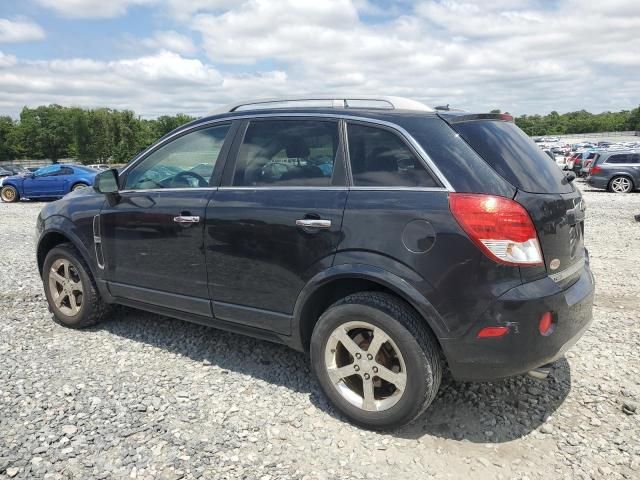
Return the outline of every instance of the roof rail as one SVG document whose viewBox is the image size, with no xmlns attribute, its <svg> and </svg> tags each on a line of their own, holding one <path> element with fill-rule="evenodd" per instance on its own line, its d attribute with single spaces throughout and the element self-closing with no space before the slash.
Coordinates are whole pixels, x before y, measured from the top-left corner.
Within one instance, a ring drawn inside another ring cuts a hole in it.
<svg viewBox="0 0 640 480">
<path fill-rule="evenodd" d="M 419 111 L 432 112 L 432 108 L 420 102 L 406 98 L 393 96 L 347 95 L 349 96 L 316 95 L 308 96 L 262 99 L 243 101 L 224 106 L 210 113 L 211 115 L 241 111 L 265 109 L 300 108 L 335 108 L 392 109 L 415 110 Z"/>
</svg>

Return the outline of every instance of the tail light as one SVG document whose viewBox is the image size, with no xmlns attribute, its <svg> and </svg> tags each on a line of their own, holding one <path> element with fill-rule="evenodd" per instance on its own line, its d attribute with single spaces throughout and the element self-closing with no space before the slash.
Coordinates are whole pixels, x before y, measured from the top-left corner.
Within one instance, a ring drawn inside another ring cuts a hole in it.
<svg viewBox="0 0 640 480">
<path fill-rule="evenodd" d="M 542 254 L 536 230 L 530 216 L 523 206 L 513 200 L 503 197 L 478 194 L 465 194 L 451 193 L 449 197 L 450 209 L 457 221 L 473 242 L 491 259 L 502 264 L 521 266 L 543 265 Z"/>
<path fill-rule="evenodd" d="M 599 173 L 602 171 L 602 168 L 599 166 L 593 166 L 590 171 L 591 175 Z"/>
</svg>

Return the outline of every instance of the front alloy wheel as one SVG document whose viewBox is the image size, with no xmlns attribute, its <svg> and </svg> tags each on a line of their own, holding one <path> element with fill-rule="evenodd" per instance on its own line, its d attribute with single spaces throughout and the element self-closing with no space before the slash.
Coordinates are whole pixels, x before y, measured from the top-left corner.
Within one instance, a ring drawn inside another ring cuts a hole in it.
<svg viewBox="0 0 640 480">
<path fill-rule="evenodd" d="M 8 185 L 0 188 L 0 197 L 3 201 L 8 203 L 15 202 L 20 199 L 17 190 L 12 186 Z"/>
<path fill-rule="evenodd" d="M 82 307 L 83 293 L 83 288 L 80 276 L 75 266 L 71 264 L 69 260 L 60 258 L 54 261 L 48 273 L 49 277 L 49 288 L 51 297 L 55 308 L 68 317 L 73 317 L 79 314 Z"/>
<path fill-rule="evenodd" d="M 46 254 L 42 270 L 42 279 L 46 297 L 51 311 L 55 320 L 62 325 L 72 328 L 84 328 L 95 324 L 105 317 L 109 310 L 108 306 L 101 298 L 96 286 L 89 267 L 77 249 L 69 243 L 57 245 Z"/>
</svg>

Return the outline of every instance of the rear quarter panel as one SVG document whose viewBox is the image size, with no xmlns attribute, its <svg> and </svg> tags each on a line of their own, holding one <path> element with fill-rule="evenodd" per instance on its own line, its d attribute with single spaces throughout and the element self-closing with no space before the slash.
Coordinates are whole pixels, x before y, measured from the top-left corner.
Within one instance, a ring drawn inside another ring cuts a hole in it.
<svg viewBox="0 0 640 480">
<path fill-rule="evenodd" d="M 364 264 L 378 267 L 402 278 L 428 299 L 443 320 L 445 327 L 443 332 L 436 332 L 439 336 L 454 337 L 466 332 L 473 321 L 481 315 L 495 299 L 511 288 L 521 283 L 520 268 L 500 265 L 488 259 L 471 241 L 462 230 L 449 211 L 448 191 L 381 191 L 351 190 L 349 195 L 343 221 L 343 239 L 338 248 L 334 265 L 347 264 Z"/>
</svg>

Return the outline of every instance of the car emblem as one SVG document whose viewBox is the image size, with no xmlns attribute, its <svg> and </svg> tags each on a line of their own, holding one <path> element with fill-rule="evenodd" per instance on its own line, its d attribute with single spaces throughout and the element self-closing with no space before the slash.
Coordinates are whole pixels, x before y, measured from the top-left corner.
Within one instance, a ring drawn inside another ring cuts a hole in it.
<svg viewBox="0 0 640 480">
<path fill-rule="evenodd" d="M 560 264 L 561 263 L 559 259 L 556 258 L 551 261 L 549 266 L 551 270 L 555 270 L 559 268 Z"/>
</svg>

